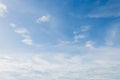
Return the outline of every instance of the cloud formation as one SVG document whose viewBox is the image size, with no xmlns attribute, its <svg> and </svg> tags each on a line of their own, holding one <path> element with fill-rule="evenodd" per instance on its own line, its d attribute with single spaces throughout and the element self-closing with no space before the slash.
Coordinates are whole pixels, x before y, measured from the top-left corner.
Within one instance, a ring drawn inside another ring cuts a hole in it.
<svg viewBox="0 0 120 80">
<path fill-rule="evenodd" d="M 0 21 L 1 22 L 0 26 L 4 26 L 0 28 L 2 36 L 0 40 L 2 39 L 4 41 L 0 41 L 2 44 L 0 47 L 0 79 L 3 80 L 120 80 L 120 49 L 112 46 L 106 46 L 100 43 L 105 43 L 108 45 L 112 45 L 120 43 L 120 41 L 115 41 L 120 39 L 119 35 L 120 31 L 119 24 L 113 25 L 109 27 L 108 24 L 115 20 L 117 18 L 107 18 L 110 17 L 119 17 L 119 11 L 118 7 L 120 7 L 115 0 L 108 0 L 109 2 L 102 3 L 102 6 L 96 7 L 94 5 L 95 1 L 90 0 L 76 1 L 75 0 L 69 1 L 60 1 L 60 5 L 58 1 L 43 0 L 39 1 L 18 1 L 10 1 L 6 2 L 10 7 L 10 12 L 8 17 Z M 17 35 L 12 34 L 10 28 L 5 25 L 12 20 L 18 23 L 22 23 L 22 25 L 28 25 L 23 27 L 18 27 L 20 26 L 13 23 L 9 24 Z M 17 38 L 21 37 L 20 41 L 21 41 L 19 48 L 15 45 L 10 46 L 10 42 L 14 44 L 14 40 L 9 38 L 13 37 Z M 69 12 L 74 12 L 79 15 L 84 14 L 86 15 L 78 18 L 74 17 L 74 18 L 68 15 Z M 112 27 L 110 28 L 106 37 L 102 30 L 106 31 L 106 29 Z M 0 7 L 0 13 L 4 12 L 5 7 Z M 35 19 L 36 24 L 32 21 L 35 16 L 39 16 L 38 19 Z M 40 16 L 39 15 L 44 14 L 51 13 L 50 17 L 49 15 Z M 8 47 L 13 50 L 13 52 L 9 52 Z M 5 47 L 6 52 L 1 52 Z M 33 43 L 33 37 L 37 44 Z M 35 46 L 33 48 L 26 46 L 27 45 L 31 46 Z M 20 48 L 21 52 L 19 51 L 15 51 L 16 49 L 20 50 L 18 49 Z M 105 38 L 104 42 L 100 38 Z M 86 18 L 87 15 L 92 18 Z M 27 51 L 31 53 L 23 52 L 22 51 Z M 21 43 L 26 44 L 21 46 Z M 79 30 L 77 27 L 74 26 L 79 26 Z M 7 10 L 7 6 L 5 12 L 5 14 Z M 12 5 L 15 3 L 17 5 Z M 92 12 L 89 14 L 90 10 Z M 97 19 L 92 19 L 96 17 Z M 39 27 L 32 27 L 37 26 Z M 38 26 L 45 26 L 41 27 Z M 29 28 L 31 31 L 30 33 Z M 35 5 L 38 4 L 40 5 Z M 113 22 L 114 23 L 117 21 Z"/>
<path fill-rule="evenodd" d="M 29 33 L 27 29 L 23 28 L 18 28 L 14 30 L 16 31 L 15 32 L 22 35 Z"/>
<path fill-rule="evenodd" d="M 24 43 L 28 45 L 32 45 L 33 43 L 32 39 L 29 37 L 30 38 L 27 37 L 23 37 L 25 38 L 21 41 Z"/>
<path fill-rule="evenodd" d="M 98 7 L 97 7 L 91 11 L 89 15 L 88 16 L 88 17 L 95 18 L 100 18 L 103 17 L 101 18 L 114 17 L 120 17 L 120 4 L 119 6 L 120 2 L 119 0 L 108 0 L 106 4 L 102 6 Z"/>
<path fill-rule="evenodd" d="M 78 34 L 76 34 L 74 37 L 74 41 L 76 42 L 82 39 L 86 38 L 86 36 L 81 34 L 76 35 Z"/>
<path fill-rule="evenodd" d="M 50 16 L 48 15 L 44 16 L 42 16 L 37 19 L 37 23 L 42 23 L 49 22 L 50 18 Z"/>
<path fill-rule="evenodd" d="M 7 11 L 7 6 L 4 4 L 0 2 L 0 17 L 3 17 Z"/>
<path fill-rule="evenodd" d="M 119 21 L 114 22 L 116 23 L 111 23 L 109 29 L 108 27 L 107 35 L 105 39 L 106 43 L 108 46 L 112 46 L 116 45 L 117 40 L 119 40 L 120 38 L 119 36 L 120 30 L 119 24 L 120 26 Z M 117 44 L 118 44 L 118 43 L 117 42 Z"/>
<path fill-rule="evenodd" d="M 14 27 L 14 32 L 18 34 L 25 39 L 22 40 L 22 44 L 23 43 L 27 45 L 33 45 L 33 39 L 32 41 L 30 34 L 29 36 L 29 31 L 25 28 L 19 28 L 15 25 L 17 24 L 11 23 L 10 25 L 13 29 Z"/>
<path fill-rule="evenodd" d="M 89 53 L 83 55 L 79 55 L 79 54 L 73 56 L 65 54 L 66 53 L 60 54 L 42 54 L 44 53 L 38 54 L 36 54 L 32 53 L 35 55 L 21 53 L 21 54 L 18 55 L 14 54 L 9 54 L 9 53 L 5 55 L 0 54 L 0 78 L 4 80 L 17 80 L 21 79 L 32 80 L 37 80 L 41 79 L 46 80 L 51 80 L 55 79 L 60 80 L 64 80 L 68 79 L 71 80 L 75 79 L 82 80 L 80 79 L 89 80 L 119 80 L 120 76 L 120 62 L 119 64 L 120 58 L 120 51 L 119 49 L 111 48 L 100 48 L 102 49 L 97 49 L 89 50 Z"/>
<path fill-rule="evenodd" d="M 86 38 L 87 37 L 86 32 L 88 32 L 89 31 L 91 27 L 87 25 L 88 26 L 81 26 L 80 29 L 77 30 L 73 32 L 74 36 L 74 41 L 77 42 L 81 40 Z"/>
<path fill-rule="evenodd" d="M 93 49 L 91 48 L 94 48 L 94 42 L 92 41 L 87 41 L 85 45 L 85 47 Z"/>
</svg>

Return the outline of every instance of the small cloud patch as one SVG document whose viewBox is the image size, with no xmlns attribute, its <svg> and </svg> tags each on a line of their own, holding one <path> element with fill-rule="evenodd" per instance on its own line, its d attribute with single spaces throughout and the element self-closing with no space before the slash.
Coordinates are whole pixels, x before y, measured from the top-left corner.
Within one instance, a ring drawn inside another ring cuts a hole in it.
<svg viewBox="0 0 120 80">
<path fill-rule="evenodd" d="M 48 15 L 46 16 L 42 16 L 37 19 L 37 23 L 43 23 L 51 21 L 50 20 L 50 16 Z"/>
<path fill-rule="evenodd" d="M 4 4 L 0 2 L 0 17 L 3 17 L 7 11 L 7 6 Z"/>
</svg>

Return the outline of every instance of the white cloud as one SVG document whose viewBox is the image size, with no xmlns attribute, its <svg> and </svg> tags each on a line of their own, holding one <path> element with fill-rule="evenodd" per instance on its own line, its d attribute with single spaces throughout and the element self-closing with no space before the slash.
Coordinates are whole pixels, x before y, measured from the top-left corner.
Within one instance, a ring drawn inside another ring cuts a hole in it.
<svg viewBox="0 0 120 80">
<path fill-rule="evenodd" d="M 42 16 L 37 19 L 37 23 L 42 23 L 51 21 L 50 20 L 50 16 L 48 15 L 44 16 Z"/>
<path fill-rule="evenodd" d="M 33 41 L 30 35 L 29 36 L 29 31 L 25 28 L 19 28 L 15 25 L 17 24 L 11 23 L 10 26 L 15 29 L 13 30 L 22 37 L 25 39 L 21 40 L 21 42 L 27 45 L 33 45 Z"/>
<path fill-rule="evenodd" d="M 32 41 L 31 36 L 24 34 L 20 35 L 24 38 L 22 41 L 24 44 L 29 45 L 33 45 L 33 39 Z"/>
<path fill-rule="evenodd" d="M 86 32 L 90 30 L 90 26 L 81 26 L 79 31 L 75 31 L 73 32 L 74 36 L 74 41 L 76 42 L 82 39 L 86 38 L 86 34 L 85 33 L 83 34 L 79 34 L 82 32 Z"/>
<path fill-rule="evenodd" d="M 55 53 L 57 54 L 44 54 L 46 53 L 37 54 L 33 53 L 31 56 L 31 54 L 23 53 L 17 54 L 19 53 L 13 52 L 16 54 L 11 53 L 10 55 L 9 53 L 5 55 L 1 54 L 0 55 L 0 79 L 8 80 L 8 78 L 15 80 L 19 80 L 20 79 L 25 80 L 23 79 L 30 80 L 40 80 L 38 79 L 47 80 L 54 80 L 52 79 L 59 80 L 64 80 L 68 79 L 71 80 L 75 79 L 80 80 L 80 79 L 87 80 L 119 80 L 120 76 L 120 72 L 119 67 L 120 69 L 120 62 L 119 64 L 120 58 L 120 50 L 116 48 L 98 48 L 91 50 L 85 52 L 89 52 L 90 53 L 85 53 L 81 55 L 78 54 L 74 55 L 67 54 L 65 53 L 61 54 Z M 7 56 L 10 58 L 5 58 L 3 57 Z"/>
<path fill-rule="evenodd" d="M 33 45 L 33 39 L 32 41 L 31 36 L 24 34 L 22 35 L 21 35 L 24 39 L 22 41 L 23 43 L 29 45 Z"/>
<path fill-rule="evenodd" d="M 31 38 L 25 37 L 22 41 L 24 44 L 31 45 L 33 44 L 33 42 Z"/>
<path fill-rule="evenodd" d="M 0 17 L 3 17 L 7 11 L 7 6 L 4 4 L 0 2 Z"/>
<path fill-rule="evenodd" d="M 75 43 L 76 42 L 82 39 L 86 38 L 86 36 L 81 34 L 77 34 L 79 35 L 75 34 L 74 39 Z"/>
<path fill-rule="evenodd" d="M 19 34 L 24 34 L 29 33 L 27 29 L 23 28 L 19 28 L 15 29 L 15 32 Z"/>
<path fill-rule="evenodd" d="M 93 41 L 87 41 L 85 45 L 85 47 L 90 48 L 94 48 L 94 45 L 93 47 L 94 43 Z"/>
<path fill-rule="evenodd" d="M 26 44 L 27 45 L 33 45 L 33 40 L 32 40 L 30 35 L 29 37 L 29 31 L 25 28 L 16 28 L 15 31 L 16 33 L 20 34 L 20 37 L 21 35 L 24 39 L 23 38 L 22 43 Z"/>
</svg>

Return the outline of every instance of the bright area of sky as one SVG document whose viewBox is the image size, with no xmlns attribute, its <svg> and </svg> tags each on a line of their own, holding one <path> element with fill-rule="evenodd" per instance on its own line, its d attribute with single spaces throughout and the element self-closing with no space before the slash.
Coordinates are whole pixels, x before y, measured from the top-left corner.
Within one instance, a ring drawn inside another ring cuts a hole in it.
<svg viewBox="0 0 120 80">
<path fill-rule="evenodd" d="M 120 0 L 0 0 L 0 79 L 3 80 L 119 80 L 120 78 Z"/>
</svg>

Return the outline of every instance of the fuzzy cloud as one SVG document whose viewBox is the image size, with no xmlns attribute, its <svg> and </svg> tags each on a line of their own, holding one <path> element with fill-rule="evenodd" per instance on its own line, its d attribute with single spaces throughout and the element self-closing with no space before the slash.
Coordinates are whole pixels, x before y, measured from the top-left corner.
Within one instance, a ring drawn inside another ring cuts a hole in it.
<svg viewBox="0 0 120 80">
<path fill-rule="evenodd" d="M 73 32 L 74 36 L 74 41 L 77 42 L 82 39 L 85 39 L 87 37 L 86 32 L 90 30 L 91 27 L 89 26 L 81 26 L 79 30 L 77 31 L 75 31 Z"/>
<path fill-rule="evenodd" d="M 17 24 L 11 23 L 10 25 L 13 29 L 14 27 L 14 32 L 18 34 L 25 39 L 22 40 L 22 44 L 23 43 L 27 45 L 33 45 L 33 39 L 32 41 L 30 34 L 29 36 L 29 31 L 25 28 L 19 28 L 15 25 Z"/>
<path fill-rule="evenodd" d="M 93 47 L 94 43 L 93 41 L 87 41 L 85 45 L 85 47 L 90 48 L 94 48 L 94 45 Z"/>
<path fill-rule="evenodd" d="M 86 36 L 84 35 L 79 34 L 74 36 L 74 41 L 76 42 L 82 39 L 86 38 Z"/>
<path fill-rule="evenodd" d="M 97 49 L 89 50 L 89 53 L 82 55 L 76 54 L 78 55 L 67 55 L 66 53 L 60 54 L 46 54 L 40 53 L 42 54 L 37 54 L 31 55 L 26 53 L 22 53 L 18 55 L 15 55 L 18 53 L 12 54 L 3 54 L 5 55 L 0 54 L 0 78 L 4 80 L 17 80 L 21 79 L 32 80 L 37 80 L 41 79 L 46 80 L 51 80 L 55 79 L 60 80 L 64 80 L 68 79 L 71 80 L 76 79 L 81 80 L 79 79 L 90 80 L 115 80 L 113 79 L 119 80 L 120 76 L 120 72 L 119 67 L 120 69 L 120 62 L 119 64 L 120 58 L 120 50 L 116 48 L 101 48 Z"/>
<path fill-rule="evenodd" d="M 30 38 L 25 37 L 22 41 L 24 43 L 28 45 L 32 45 L 33 43 L 32 39 Z"/>
<path fill-rule="evenodd" d="M 0 17 L 3 17 L 7 11 L 7 6 L 4 4 L 0 2 Z"/>
<path fill-rule="evenodd" d="M 115 23 L 111 23 L 109 29 L 108 27 L 107 35 L 105 39 L 106 40 L 106 44 L 110 46 L 116 45 L 119 44 L 115 42 L 118 42 L 119 38 L 120 39 L 119 35 L 120 31 L 119 32 L 120 29 L 119 24 L 120 26 L 119 22 L 116 21 Z"/>
<path fill-rule="evenodd" d="M 24 39 L 22 41 L 24 44 L 29 45 L 33 45 L 33 41 L 29 35 L 29 31 L 27 29 L 23 28 L 19 28 L 15 29 L 15 32 L 21 35 Z"/>
<path fill-rule="evenodd" d="M 49 22 L 50 18 L 50 16 L 46 15 L 47 16 L 42 16 L 37 19 L 37 23 L 42 23 Z"/>
<path fill-rule="evenodd" d="M 25 34 L 29 33 L 27 29 L 23 28 L 19 28 L 15 29 L 15 32 L 22 35 Z"/>
</svg>

